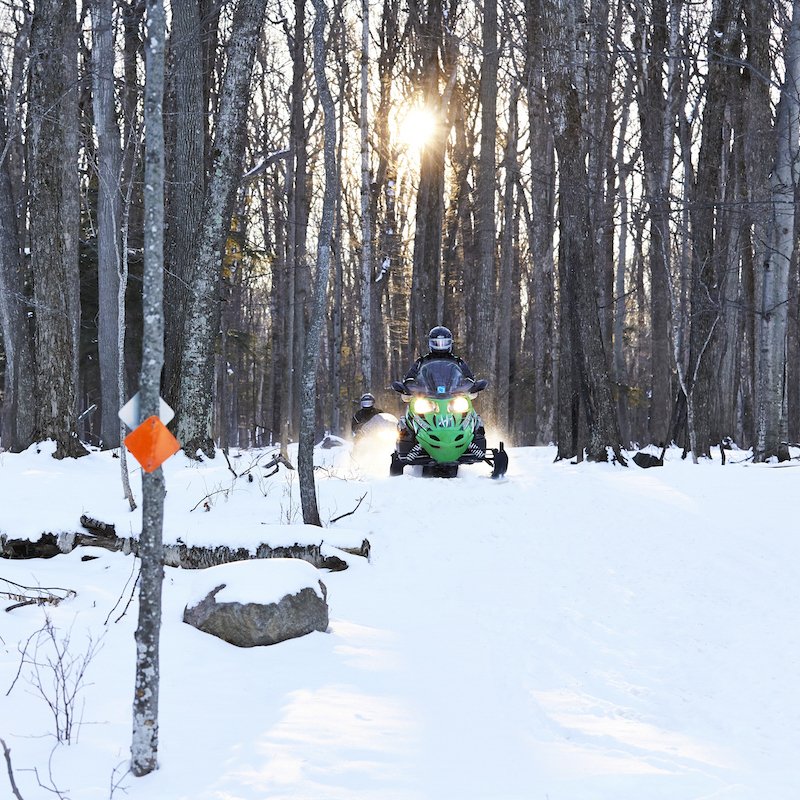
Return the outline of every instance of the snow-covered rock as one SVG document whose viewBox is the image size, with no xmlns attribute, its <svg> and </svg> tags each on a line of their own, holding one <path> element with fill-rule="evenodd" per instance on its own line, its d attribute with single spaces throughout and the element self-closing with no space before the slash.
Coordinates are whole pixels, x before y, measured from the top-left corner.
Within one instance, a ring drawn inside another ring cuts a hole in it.
<svg viewBox="0 0 800 800">
<path fill-rule="evenodd" d="M 225 564 L 199 571 L 194 581 L 192 595 L 184 610 L 183 621 L 239 647 L 249 647 L 273 644 L 316 631 L 327 631 L 329 618 L 326 587 L 319 578 L 317 569 L 305 561 L 293 559 L 262 559 Z"/>
</svg>

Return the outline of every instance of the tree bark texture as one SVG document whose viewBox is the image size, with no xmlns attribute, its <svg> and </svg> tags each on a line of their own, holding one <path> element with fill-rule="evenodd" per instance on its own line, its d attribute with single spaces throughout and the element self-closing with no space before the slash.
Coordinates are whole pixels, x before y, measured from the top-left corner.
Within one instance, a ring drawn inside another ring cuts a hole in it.
<svg viewBox="0 0 800 800">
<path fill-rule="evenodd" d="M 579 438 L 578 400 L 582 405 L 587 427 L 586 455 L 589 460 L 607 461 L 610 452 L 623 464 L 618 423 L 613 400 L 594 287 L 593 253 L 594 239 L 591 224 L 587 171 L 585 166 L 581 107 L 575 59 L 580 50 L 574 39 L 580 10 L 578 0 L 548 0 L 544 3 L 545 29 L 551 47 L 545 59 L 548 103 L 553 121 L 555 144 L 559 160 L 560 252 L 559 256 L 561 333 L 569 342 L 560 341 L 560 370 L 559 399 L 559 420 L 568 430 L 559 430 L 559 457 L 583 457 Z M 562 448 L 562 433 L 566 442 Z"/>
<path fill-rule="evenodd" d="M 500 431 L 508 432 L 513 351 L 519 349 L 520 342 L 512 343 L 512 320 L 519 304 L 512 302 L 514 269 L 516 257 L 515 245 L 516 239 L 515 189 L 518 183 L 518 171 L 517 156 L 518 144 L 517 127 L 519 87 L 516 83 L 512 88 L 508 113 L 508 131 L 502 166 L 504 186 L 502 208 L 502 227 L 496 308 L 495 331 L 496 352 L 495 423 Z"/>
<path fill-rule="evenodd" d="M 177 436 L 186 454 L 193 458 L 199 450 L 213 456 L 214 446 L 211 429 L 214 382 L 214 350 L 220 323 L 220 287 L 222 254 L 229 229 L 236 193 L 240 182 L 246 120 L 249 106 L 249 86 L 256 47 L 264 16 L 266 0 L 240 1 L 234 14 L 213 147 L 213 168 L 208 179 L 200 228 L 192 249 L 195 274 L 184 323 L 180 371 L 180 394 L 177 412 Z"/>
<path fill-rule="evenodd" d="M 754 455 L 758 462 L 774 456 L 782 461 L 788 459 L 788 426 L 786 418 L 786 345 L 788 317 L 790 264 L 795 244 L 795 209 L 794 202 L 798 180 L 800 131 L 800 0 L 793 0 L 793 13 L 785 54 L 786 73 L 778 104 L 775 128 L 775 156 L 770 182 L 772 195 L 767 230 L 768 247 L 763 266 L 761 285 L 760 331 L 757 367 L 757 439 Z"/>
<path fill-rule="evenodd" d="M 172 4 L 172 32 L 170 38 L 170 72 L 167 96 L 173 111 L 174 120 L 168 126 L 169 155 L 167 162 L 170 179 L 167 194 L 167 215 L 165 281 L 165 386 L 167 401 L 176 409 L 178 404 L 180 355 L 183 345 L 183 329 L 191 292 L 195 267 L 192 257 L 194 241 L 198 234 L 205 192 L 205 124 L 206 111 L 203 70 L 208 60 L 197 57 L 203 50 L 202 34 L 204 30 L 198 0 L 175 0 Z"/>
<path fill-rule="evenodd" d="M 331 95 L 325 70 L 325 34 L 328 18 L 328 11 L 324 0 L 312 0 L 316 13 L 312 34 L 314 53 L 314 74 L 324 116 L 324 143 L 325 183 L 321 222 L 318 236 L 316 282 L 313 311 L 303 366 L 303 390 L 301 408 L 301 421 L 298 460 L 298 470 L 304 523 L 321 526 L 313 470 L 314 444 L 316 416 L 316 377 L 325 310 L 325 301 L 330 268 L 331 244 L 338 187 L 336 165 L 336 121 L 334 101 Z"/>
<path fill-rule="evenodd" d="M 692 209 L 692 266 L 689 388 L 693 396 L 694 458 L 709 457 L 711 445 L 720 442 L 721 433 L 716 424 L 716 413 L 719 400 L 717 376 L 719 333 L 724 312 L 722 285 L 726 278 L 725 247 L 717 236 L 720 229 L 721 166 L 727 106 L 730 98 L 731 77 L 739 67 L 734 65 L 739 56 L 739 23 L 742 0 L 724 0 L 717 5 L 708 32 L 709 63 L 701 141 Z"/>
<path fill-rule="evenodd" d="M 521 365 L 522 381 L 520 417 L 523 421 L 523 444 L 546 444 L 555 439 L 554 372 L 554 291 L 556 270 L 554 252 L 555 210 L 555 156 L 552 129 L 546 103 L 543 68 L 544 52 L 539 3 L 534 0 L 526 0 L 526 61 L 528 124 L 531 143 L 529 155 L 532 178 L 530 188 L 532 213 L 528 214 L 528 234 L 530 253 L 528 284 L 529 303 L 526 312 L 526 344 Z"/>
<path fill-rule="evenodd" d="M 370 37 L 369 24 L 369 0 L 362 0 L 361 6 L 362 14 L 360 106 L 360 142 L 361 174 L 360 199 L 361 219 L 361 359 L 362 387 L 363 391 L 372 391 L 372 340 L 373 336 L 371 300 L 373 267 L 372 229 L 373 228 L 371 194 L 372 177 L 370 167 L 369 128 L 369 44 Z"/>
<path fill-rule="evenodd" d="M 665 94 L 663 74 L 666 59 L 673 57 L 672 24 L 668 26 L 667 0 L 654 0 L 647 28 L 645 13 L 636 14 L 637 40 L 638 105 L 642 136 L 642 153 L 645 170 L 644 177 L 649 207 L 650 233 L 649 259 L 651 288 L 650 305 L 651 314 L 650 337 L 651 345 L 650 410 L 649 429 L 653 441 L 667 443 L 668 428 L 674 391 L 670 380 L 671 370 L 669 279 L 671 271 L 671 247 L 669 225 L 669 184 L 673 163 L 674 112 L 672 105 L 673 86 L 676 78 L 671 62 L 668 72 L 667 90 Z M 668 19 L 676 20 L 674 12 Z M 668 34 L 670 47 L 668 56 Z"/>
<path fill-rule="evenodd" d="M 412 349 L 421 348 L 431 327 L 448 322 L 437 318 L 441 276 L 442 237 L 444 209 L 444 166 L 447 135 L 446 115 L 447 97 L 440 92 L 441 65 L 440 57 L 445 48 L 443 11 L 441 0 L 428 3 L 413 2 L 412 13 L 417 30 L 417 43 L 421 77 L 420 87 L 427 111 L 434 120 L 434 131 L 421 150 L 419 180 L 417 193 L 413 261 L 409 342 Z"/>
<path fill-rule="evenodd" d="M 275 558 L 294 558 L 304 560 L 319 568 L 334 571 L 342 571 L 348 568 L 348 562 L 335 555 L 325 555 L 322 542 L 288 546 L 272 546 L 267 543 L 260 543 L 251 548 L 218 545 L 205 547 L 166 543 L 162 547 L 161 561 L 165 567 L 185 569 L 203 569 L 221 564 L 245 560 Z M 0 533 L 0 558 L 11 559 L 34 559 L 49 558 L 74 551 L 77 547 L 97 547 L 127 555 L 140 556 L 143 542 L 138 538 L 118 536 L 113 525 L 84 516 L 80 520 L 83 530 L 58 533 L 42 533 L 37 540 L 15 539 Z M 347 553 L 369 559 L 371 547 L 369 540 L 363 538 L 360 543 L 355 539 L 351 545 L 338 548 Z"/>
<path fill-rule="evenodd" d="M 143 316 L 144 320 L 140 387 L 141 421 L 159 413 L 160 381 L 164 358 L 163 283 L 164 251 L 164 166 L 165 156 L 163 114 L 164 70 L 166 26 L 163 0 L 146 0 L 146 79 L 144 101 L 145 140 Z M 159 467 L 151 472 L 142 472 L 143 504 L 139 556 L 141 560 L 138 621 L 136 632 L 136 672 L 134 693 L 131 756 L 131 772 L 139 778 L 157 769 L 158 750 L 160 669 L 159 648 L 163 583 L 162 539 L 165 487 L 163 470 Z"/>
<path fill-rule="evenodd" d="M 102 446 L 108 448 L 118 447 L 120 442 L 120 426 L 117 414 L 121 405 L 118 387 L 119 358 L 118 339 L 119 316 L 118 311 L 119 274 L 121 266 L 120 240 L 121 222 L 121 171 L 122 161 L 120 135 L 115 110 L 114 74 L 115 56 L 113 34 L 113 0 L 93 0 L 91 5 L 92 19 L 93 108 L 97 140 L 98 207 L 97 216 L 99 314 L 98 319 L 98 354 L 100 363 L 101 399 L 101 425 L 100 430 Z"/>
<path fill-rule="evenodd" d="M 291 367 L 285 378 L 288 391 L 286 420 L 289 434 L 296 438 L 299 428 L 302 372 L 309 316 L 308 305 L 312 295 L 310 266 L 308 262 L 307 241 L 309 209 L 310 203 L 308 181 L 308 134 L 305 116 L 306 40 L 306 0 L 295 0 L 295 25 L 292 50 L 292 90 L 291 97 L 290 142 L 292 168 L 288 196 L 289 206 L 287 243 L 288 247 L 287 261 L 289 272 L 289 331 L 284 346 L 290 349 Z"/>
<path fill-rule="evenodd" d="M 35 357 L 36 367 L 36 438 L 56 440 L 56 458 L 80 456 L 86 452 L 77 436 L 77 400 L 80 311 L 78 260 L 78 240 L 80 225 L 80 201 L 78 175 L 77 24 L 74 0 L 38 0 L 35 5 L 31 31 L 31 52 L 28 101 L 28 157 L 31 259 L 34 281 Z"/>
<path fill-rule="evenodd" d="M 473 302 L 469 311 L 474 338 L 470 353 L 471 365 L 476 375 L 494 375 L 497 362 L 496 289 L 497 224 L 495 214 L 497 115 L 497 75 L 499 63 L 497 12 L 497 0 L 484 0 L 484 11 L 482 23 L 482 57 L 480 77 L 481 131 L 475 194 L 476 237 L 478 248 L 478 261 Z M 499 398 L 494 396 L 494 406 L 498 404 Z"/>
<path fill-rule="evenodd" d="M 2 447 L 18 453 L 34 442 L 35 407 L 34 402 L 34 367 L 31 331 L 28 321 L 29 303 L 26 298 L 21 250 L 18 237 L 17 216 L 7 155 L 0 162 L 0 329 L 5 357 L 4 397 L 0 427 Z M 8 136 L 4 108 L 0 114 L 0 150 L 7 153 Z"/>
</svg>

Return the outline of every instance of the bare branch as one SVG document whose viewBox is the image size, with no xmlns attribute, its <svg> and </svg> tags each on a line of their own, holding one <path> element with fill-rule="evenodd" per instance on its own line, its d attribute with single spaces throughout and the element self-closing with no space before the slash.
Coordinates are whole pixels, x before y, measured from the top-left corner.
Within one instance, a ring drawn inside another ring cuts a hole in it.
<svg viewBox="0 0 800 800">
<path fill-rule="evenodd" d="M 367 495 L 366 491 L 359 499 L 354 509 L 331 519 L 330 522 L 333 523 L 356 512 Z"/>
<path fill-rule="evenodd" d="M 15 782 L 10 754 L 10 750 L 3 739 L 0 737 L 0 743 L 3 749 L 12 791 L 16 800 L 23 800 Z"/>
</svg>

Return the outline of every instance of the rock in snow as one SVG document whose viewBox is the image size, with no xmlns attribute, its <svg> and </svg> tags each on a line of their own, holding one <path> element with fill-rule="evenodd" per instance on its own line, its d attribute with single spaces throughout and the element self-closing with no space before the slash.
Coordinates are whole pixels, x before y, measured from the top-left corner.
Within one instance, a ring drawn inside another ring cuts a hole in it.
<svg viewBox="0 0 800 800">
<path fill-rule="evenodd" d="M 329 621 L 326 589 L 316 568 L 304 561 L 295 559 L 260 559 L 226 564 L 197 571 L 192 597 L 184 609 L 184 622 L 237 646 L 248 647 L 273 644 L 316 631 L 326 631 Z"/>
</svg>

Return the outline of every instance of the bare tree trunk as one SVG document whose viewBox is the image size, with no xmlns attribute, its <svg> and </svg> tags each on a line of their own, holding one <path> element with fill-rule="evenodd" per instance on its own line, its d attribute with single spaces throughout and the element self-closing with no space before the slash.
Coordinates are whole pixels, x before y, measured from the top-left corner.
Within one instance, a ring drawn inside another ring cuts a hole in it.
<svg viewBox="0 0 800 800">
<path fill-rule="evenodd" d="M 0 429 L 3 447 L 17 453 L 34 442 L 34 368 L 32 343 L 28 318 L 29 305 L 25 297 L 23 268 L 17 228 L 17 215 L 9 170 L 8 136 L 4 109 L 0 116 L 0 151 L 4 154 L 0 162 L 0 330 L 5 358 L 5 381 Z"/>
<path fill-rule="evenodd" d="M 768 222 L 768 251 L 763 265 L 762 292 L 760 314 L 760 344 L 757 363 L 757 441 L 754 450 L 755 460 L 762 461 L 774 456 L 783 461 L 789 458 L 785 412 L 786 400 L 786 348 L 789 290 L 789 271 L 795 240 L 795 217 L 794 200 L 797 187 L 800 126 L 798 115 L 800 108 L 800 0 L 794 0 L 792 20 L 785 52 L 786 73 L 778 105 L 775 126 L 775 157 L 770 181 L 772 190 L 771 215 Z"/>
<path fill-rule="evenodd" d="M 86 453 L 77 436 L 77 396 L 80 311 L 78 258 L 79 214 L 77 76 L 77 32 L 74 0 L 37 0 L 32 21 L 28 121 L 29 206 L 31 210 L 31 260 L 34 275 L 37 438 L 56 440 L 56 457 L 75 457 Z"/>
<path fill-rule="evenodd" d="M 529 301 L 526 320 L 526 358 L 530 358 L 531 384 L 528 401 L 520 414 L 530 418 L 525 427 L 526 435 L 525 444 L 547 444 L 555 439 L 554 374 L 554 306 L 555 156 L 551 124 L 545 101 L 543 67 L 544 51 L 538 1 L 526 0 L 527 50 L 526 54 L 528 125 L 530 133 L 531 204 L 535 210 L 530 216 L 528 224 L 531 270 L 528 287 Z"/>
<path fill-rule="evenodd" d="M 417 194 L 411 294 L 409 339 L 412 348 L 419 346 L 432 326 L 447 322 L 437 319 L 440 292 L 443 218 L 444 214 L 444 165 L 447 136 L 447 110 L 455 76 L 454 65 L 445 63 L 445 68 L 452 71 L 442 76 L 440 60 L 446 62 L 445 23 L 441 1 L 428 3 L 426 8 L 417 0 L 413 1 L 410 10 L 417 31 L 422 90 L 427 110 L 435 120 L 435 130 L 421 152 L 419 182 Z M 440 90 L 441 77 L 448 81 L 443 95 Z"/>
<path fill-rule="evenodd" d="M 286 361 L 281 397 L 281 449 L 285 456 L 289 440 L 297 434 L 297 413 L 306 329 L 305 302 L 308 292 L 306 254 L 306 188 L 307 170 L 306 133 L 304 112 L 305 42 L 305 0 L 295 0 L 294 30 L 291 34 L 287 33 L 292 61 L 291 105 L 290 116 L 290 152 L 286 180 L 287 204 L 286 273 L 286 324 L 283 345 Z"/>
<path fill-rule="evenodd" d="M 721 174 L 724 129 L 726 125 L 726 110 L 732 96 L 731 79 L 738 71 L 738 66 L 734 66 L 739 47 L 741 0 L 726 0 L 717 5 L 708 30 L 709 64 L 692 218 L 692 262 L 693 266 L 691 299 L 690 368 L 696 447 L 692 458 L 709 457 L 711 445 L 720 441 L 716 413 L 718 389 L 716 375 L 719 336 L 724 309 L 721 288 L 724 280 L 725 258 L 727 254 L 715 236 L 720 212 L 718 202 L 722 193 Z"/>
<path fill-rule="evenodd" d="M 372 391 L 372 321 L 371 317 L 372 261 L 371 173 L 370 168 L 368 103 L 369 99 L 369 0 L 361 0 L 362 18 L 360 105 L 361 184 L 360 190 L 361 208 L 361 354 L 362 391 Z"/>
<path fill-rule="evenodd" d="M 118 447 L 120 442 L 120 426 L 117 413 L 121 405 L 117 379 L 119 368 L 118 332 L 119 328 L 117 299 L 119 291 L 121 204 L 120 182 L 122 161 L 119 129 L 115 114 L 114 70 L 115 56 L 113 36 L 112 0 L 92 0 L 92 13 L 93 111 L 97 134 L 98 184 L 98 294 L 99 308 L 98 331 L 98 352 L 100 364 L 101 412 L 100 434 L 103 447 L 110 448 Z"/>
<path fill-rule="evenodd" d="M 450 158 L 453 170 L 448 206 L 445 212 L 442 249 L 443 309 L 442 319 L 447 320 L 455 338 L 466 352 L 472 353 L 475 334 L 472 324 L 472 314 L 468 315 L 466 309 L 474 306 L 469 280 L 465 274 L 465 249 L 464 242 L 465 238 L 472 240 L 472 226 L 463 225 L 470 217 L 468 210 L 472 203 L 469 178 L 474 165 L 473 151 L 467 140 L 466 132 L 468 111 L 465 107 L 466 99 L 463 86 L 459 84 L 454 88 L 453 107 L 453 140 Z"/>
<path fill-rule="evenodd" d="M 642 132 L 642 153 L 644 165 L 644 181 L 649 207 L 651 245 L 649 251 L 651 291 L 650 298 L 651 319 L 650 323 L 651 359 L 649 435 L 654 442 L 666 444 L 673 394 L 670 377 L 671 369 L 669 302 L 669 287 L 671 260 L 669 221 L 669 186 L 673 162 L 675 121 L 674 104 L 676 73 L 675 65 L 678 21 L 682 0 L 670 0 L 668 13 L 668 0 L 654 0 L 648 26 L 644 9 L 637 5 L 636 25 L 638 84 L 637 104 Z M 666 94 L 665 96 L 663 70 L 668 57 Z"/>
<path fill-rule="evenodd" d="M 408 303 L 402 288 L 402 273 L 405 267 L 401 256 L 396 204 L 397 186 L 396 148 L 392 140 L 389 118 L 392 107 L 392 92 L 395 66 L 400 54 L 404 39 L 399 28 L 399 0 L 384 0 L 380 24 L 379 52 L 377 57 L 380 95 L 375 117 L 378 165 L 375 190 L 382 195 L 382 211 L 378 228 L 377 262 L 381 265 L 378 279 L 385 308 L 382 329 L 386 337 L 384 348 L 386 358 L 383 366 L 381 387 L 400 375 L 407 365 L 409 324 L 407 307 Z M 373 350 L 373 369 L 377 366 Z"/>
<path fill-rule="evenodd" d="M 690 372 L 689 335 L 689 300 L 692 266 L 691 257 L 690 208 L 694 200 L 694 175 L 691 157 L 692 153 L 691 132 L 685 112 L 681 112 L 678 123 L 682 177 L 682 189 L 681 198 L 682 206 L 678 253 L 679 274 L 676 288 L 673 281 L 668 281 L 671 309 L 673 356 L 679 383 L 685 399 L 686 432 L 694 463 L 698 462 L 698 453 L 695 423 L 693 383 L 694 379 Z M 684 75 L 680 101 L 685 104 L 687 88 Z"/>
<path fill-rule="evenodd" d="M 741 270 L 741 308 L 746 311 L 741 338 L 741 396 L 743 436 L 742 446 L 757 447 L 756 389 L 757 355 L 761 326 L 758 312 L 761 307 L 763 266 L 767 256 L 770 214 L 763 212 L 771 206 L 770 170 L 775 158 L 775 129 L 767 123 L 773 116 L 772 83 L 763 77 L 773 71 L 772 25 L 746 25 L 743 32 L 746 40 L 747 68 L 741 71 L 742 92 L 741 101 L 736 107 L 740 120 L 737 125 L 743 134 L 736 139 L 740 146 L 745 197 L 741 225 L 741 237 L 744 241 Z M 770 0 L 744 0 L 745 15 L 752 20 L 768 20 L 773 13 L 774 5 Z"/>
<path fill-rule="evenodd" d="M 197 56 L 203 49 L 200 9 L 198 0 L 173 0 L 172 5 L 172 30 L 170 38 L 168 99 L 173 109 L 173 121 L 168 130 L 169 150 L 167 165 L 169 176 L 166 211 L 168 220 L 165 242 L 166 260 L 165 283 L 165 389 L 168 402 L 177 409 L 179 402 L 181 353 L 183 349 L 184 320 L 189 306 L 195 268 L 192 254 L 202 215 L 205 190 L 206 163 L 205 140 L 204 59 Z"/>
<path fill-rule="evenodd" d="M 475 191 L 476 233 L 478 248 L 478 261 L 475 302 L 470 311 L 474 333 L 470 355 L 472 366 L 476 374 L 490 378 L 496 376 L 497 358 L 496 303 L 496 247 L 497 235 L 495 211 L 497 113 L 497 78 L 499 62 L 497 19 L 497 0 L 484 0 L 484 11 L 482 23 L 482 55 L 480 79 L 481 126 L 480 149 Z M 494 404 L 498 403 L 499 397 L 495 395 Z"/>
<path fill-rule="evenodd" d="M 629 220 L 627 183 L 631 168 L 624 161 L 624 145 L 627 138 L 628 118 L 632 82 L 629 76 L 622 105 L 617 153 L 617 167 L 619 175 L 619 214 L 618 259 L 615 280 L 615 286 L 613 346 L 613 380 L 617 390 L 617 411 L 622 441 L 626 447 L 630 446 L 631 438 L 630 412 L 628 400 L 628 391 L 630 384 L 625 356 L 626 289 L 625 280 L 628 263 L 628 234 Z"/>
<path fill-rule="evenodd" d="M 509 101 L 508 128 L 503 163 L 504 183 L 502 217 L 503 221 L 495 324 L 497 348 L 496 371 L 497 379 L 495 395 L 496 405 L 496 424 L 501 432 L 510 432 L 509 412 L 510 408 L 511 369 L 512 353 L 516 348 L 512 348 L 512 310 L 520 305 L 519 294 L 515 298 L 512 292 L 515 255 L 515 189 L 518 183 L 518 166 L 517 161 L 518 135 L 517 131 L 518 105 L 520 89 L 515 81 Z"/>
<path fill-rule="evenodd" d="M 129 234 L 131 199 L 133 192 L 133 182 L 129 181 L 122 213 L 121 247 L 122 249 L 118 284 L 117 311 L 118 324 L 117 339 L 118 358 L 117 389 L 120 398 L 126 397 L 125 353 L 126 330 L 127 326 L 126 317 L 126 294 L 129 276 Z M 124 496 L 128 501 L 131 512 L 136 509 L 136 503 L 131 487 L 128 469 L 127 448 L 120 446 L 120 470 Z M 124 425 L 118 420 L 120 442 L 124 437 Z M 138 142 L 135 149 L 138 154 Z"/>
<path fill-rule="evenodd" d="M 348 407 L 343 406 L 342 361 L 343 357 L 344 259 L 342 249 L 342 208 L 343 200 L 341 190 L 337 194 L 334 224 L 332 239 L 335 244 L 332 254 L 334 265 L 330 352 L 331 364 L 331 431 L 337 435 L 342 435 L 345 431 L 350 416 Z M 346 111 L 346 87 L 343 83 L 340 89 L 338 100 L 339 117 L 336 162 L 337 184 L 340 188 L 342 184 L 343 153 L 345 141 L 344 118 Z M 340 25 L 338 48 L 339 68 L 344 75 L 348 56 L 346 29 L 344 25 Z"/>
<path fill-rule="evenodd" d="M 313 467 L 313 456 L 315 427 L 316 371 L 325 311 L 325 300 L 329 274 L 331 241 L 334 222 L 337 187 L 335 156 L 336 142 L 335 109 L 325 70 L 325 30 L 329 13 L 324 0 L 313 0 L 316 15 L 312 34 L 314 49 L 314 73 L 324 117 L 324 149 L 325 183 L 321 223 L 318 237 L 316 286 L 311 326 L 308 337 L 303 368 L 303 391 L 298 463 L 303 520 L 307 524 L 321 525 L 317 504 Z"/>
<path fill-rule="evenodd" d="M 164 82 L 165 19 L 163 0 L 147 0 L 146 19 L 147 52 L 144 115 L 145 120 L 144 253 L 143 297 L 144 320 L 140 396 L 142 421 L 153 415 L 159 415 L 160 379 L 164 358 L 163 284 L 164 160 L 163 96 Z M 163 470 L 159 467 L 153 471 L 143 473 L 143 508 L 139 555 L 141 559 L 138 623 L 136 633 L 136 672 L 133 711 L 133 729 L 131 749 L 131 772 L 139 778 L 157 769 L 159 692 L 160 676 L 159 646 L 163 573 L 162 552 L 162 534 L 165 490 Z"/>
<path fill-rule="evenodd" d="M 123 140 L 123 184 L 127 187 L 134 184 L 127 210 L 128 218 L 128 240 L 131 250 L 141 250 L 143 222 L 141 161 L 138 157 L 142 137 L 140 108 L 142 99 L 142 88 L 139 76 L 142 45 L 140 31 L 145 8 L 145 0 L 129 0 L 120 3 L 124 35 L 123 46 L 123 88 L 121 94 L 121 121 Z M 132 371 L 131 378 L 136 375 Z"/>
<path fill-rule="evenodd" d="M 605 352 L 611 352 L 613 321 L 614 272 L 613 165 L 614 92 L 612 88 L 617 48 L 609 42 L 615 34 L 608 0 L 591 0 L 588 5 L 586 53 L 585 112 L 588 185 L 592 226 L 594 234 L 593 260 L 598 298 L 598 311 Z"/>
<path fill-rule="evenodd" d="M 211 431 L 214 379 L 214 349 L 220 322 L 220 267 L 224 245 L 229 231 L 235 195 L 240 179 L 249 96 L 248 90 L 256 47 L 264 15 L 266 0 L 251 2 L 241 0 L 234 12 L 213 148 L 214 160 L 207 186 L 200 230 L 194 245 L 195 278 L 184 323 L 184 348 L 182 352 L 180 390 L 177 418 L 177 436 L 187 454 L 194 457 L 198 450 L 213 456 L 214 444 Z"/>
<path fill-rule="evenodd" d="M 577 400 L 583 405 L 587 430 L 586 455 L 589 460 L 607 461 L 611 450 L 615 459 L 624 464 L 615 407 L 613 401 L 597 306 L 592 247 L 595 240 L 592 234 L 589 204 L 588 179 L 583 152 L 582 106 L 577 86 L 581 83 L 576 73 L 579 48 L 574 37 L 578 36 L 576 22 L 581 11 L 579 0 L 544 0 L 545 33 L 551 45 L 545 60 L 548 91 L 548 104 L 553 121 L 555 143 L 559 158 L 559 203 L 561 224 L 560 235 L 559 272 L 561 278 L 561 332 L 568 342 L 560 341 L 560 369 L 572 372 L 559 378 L 566 396 L 559 399 L 561 428 L 559 432 L 559 457 L 582 456 Z M 561 435 L 568 436 L 567 442 L 562 446 Z"/>
<path fill-rule="evenodd" d="M 0 233 L 3 240 L 0 244 L 0 330 L 6 362 L 4 372 L 3 401 L 0 405 L 0 443 L 4 449 L 22 451 L 36 440 L 35 370 L 31 296 L 32 278 L 30 262 L 23 257 L 23 246 L 26 241 L 27 223 L 24 120 L 22 105 L 25 101 L 25 83 L 28 77 L 29 49 L 32 10 L 28 7 L 19 10 L 13 40 L 13 50 L 7 86 L 3 85 L 0 94 L 2 109 L 0 116 Z"/>
</svg>

